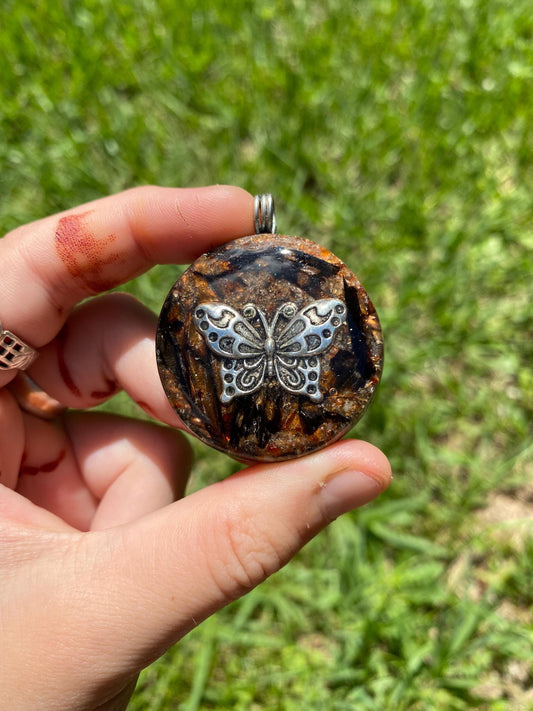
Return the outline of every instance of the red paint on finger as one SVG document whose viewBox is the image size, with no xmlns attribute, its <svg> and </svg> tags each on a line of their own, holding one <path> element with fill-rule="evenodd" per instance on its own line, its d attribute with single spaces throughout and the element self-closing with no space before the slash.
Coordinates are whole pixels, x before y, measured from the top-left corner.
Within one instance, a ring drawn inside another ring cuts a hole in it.
<svg viewBox="0 0 533 711">
<path fill-rule="evenodd" d="M 59 465 L 64 459 L 66 455 L 66 450 L 62 450 L 55 459 L 36 466 L 25 464 L 26 456 L 23 456 L 20 471 L 20 475 L 25 475 L 34 476 L 40 473 L 49 473 L 55 471 Z"/>
<path fill-rule="evenodd" d="M 125 263 L 124 258 L 118 251 L 113 251 L 110 247 L 116 240 L 116 234 L 100 235 L 94 235 L 87 226 L 87 218 L 93 211 L 88 211 L 83 213 L 66 215 L 58 220 L 55 236 L 55 244 L 57 253 L 69 273 L 82 287 L 84 291 L 95 294 L 113 287 L 119 281 L 110 274 L 109 266 Z"/>
<path fill-rule="evenodd" d="M 59 372 L 63 381 L 69 390 L 77 397 L 81 398 L 82 394 L 81 391 L 74 381 L 66 363 L 65 354 L 65 343 L 67 335 L 67 327 L 65 326 L 59 333 L 56 338 L 57 358 Z"/>
<path fill-rule="evenodd" d="M 153 418 L 157 419 L 156 415 L 152 409 L 146 402 L 137 400 L 138 401 L 135 401 L 137 405 Z"/>
<path fill-rule="evenodd" d="M 101 390 L 95 390 L 90 393 L 91 397 L 97 399 L 105 399 L 110 397 L 115 394 L 118 390 L 118 386 L 116 382 L 108 378 L 104 378 L 106 384 L 106 388 Z"/>
</svg>

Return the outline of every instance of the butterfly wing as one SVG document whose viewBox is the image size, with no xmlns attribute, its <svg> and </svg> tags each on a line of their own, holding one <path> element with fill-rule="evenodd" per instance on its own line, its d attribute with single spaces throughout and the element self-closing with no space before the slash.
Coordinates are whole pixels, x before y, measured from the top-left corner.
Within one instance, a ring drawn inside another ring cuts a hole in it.
<svg viewBox="0 0 533 711">
<path fill-rule="evenodd" d="M 346 320 L 346 305 L 338 299 L 323 299 L 315 301 L 301 309 L 281 330 L 276 339 L 275 367 L 278 379 L 285 389 L 295 393 L 307 395 L 313 402 L 320 402 L 323 397 L 318 384 L 321 372 L 319 355 L 325 352 L 331 345 L 337 331 Z"/>
<path fill-rule="evenodd" d="M 202 334 L 209 349 L 219 356 L 238 359 L 258 356 L 264 352 L 264 341 L 255 328 L 248 323 L 235 309 L 223 303 L 214 302 L 200 304 L 195 310 L 193 318 L 197 330 Z"/>
<path fill-rule="evenodd" d="M 260 355 L 254 358 L 232 359 L 224 358 L 221 364 L 221 375 L 223 386 L 223 391 L 220 396 L 220 400 L 224 403 L 229 403 L 236 396 L 251 394 L 260 388 L 264 381 L 266 362 L 264 355 Z"/>
<path fill-rule="evenodd" d="M 224 303 L 214 302 L 200 304 L 195 310 L 193 317 L 196 328 L 202 335 L 209 349 L 218 356 L 223 358 L 220 369 L 223 388 L 220 398 L 223 403 L 229 403 L 234 397 L 252 393 L 261 387 L 264 379 L 266 361 L 264 347 L 264 340 L 254 327 L 247 322 L 236 310 Z"/>
<path fill-rule="evenodd" d="M 319 389 L 320 367 L 320 363 L 318 357 L 314 356 L 307 358 L 296 358 L 277 354 L 274 360 L 277 379 L 285 389 L 296 394 L 302 394 L 307 396 L 314 402 L 322 402 L 323 396 Z"/>
<path fill-rule="evenodd" d="M 336 332 L 346 320 L 346 306 L 342 301 L 335 299 L 323 299 L 312 302 L 300 310 L 281 331 L 276 338 L 276 351 L 285 356 L 298 357 L 306 357 L 323 353 L 330 347 Z"/>
</svg>

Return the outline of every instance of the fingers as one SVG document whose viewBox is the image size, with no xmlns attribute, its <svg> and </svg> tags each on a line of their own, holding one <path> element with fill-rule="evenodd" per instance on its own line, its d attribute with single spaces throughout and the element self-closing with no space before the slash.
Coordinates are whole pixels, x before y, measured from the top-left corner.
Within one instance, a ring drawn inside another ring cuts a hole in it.
<svg viewBox="0 0 533 711">
<path fill-rule="evenodd" d="M 33 504 L 14 490 L 18 483 L 21 466 L 26 468 L 26 462 L 24 454 L 25 424 L 21 411 L 9 392 L 0 389 L 0 530 L 10 522 L 38 528 L 45 530 L 64 531 L 72 531 L 71 527 L 51 513 Z"/>
<path fill-rule="evenodd" d="M 0 261 L 3 267 L 0 295 L 2 325 L 37 349 L 50 340 L 59 331 L 70 308 L 82 298 L 106 290 L 135 276 L 157 263 L 184 263 L 190 261 L 208 248 L 231 238 L 253 233 L 253 198 L 246 191 L 228 186 L 213 186 L 203 188 L 181 189 L 149 187 L 138 188 L 93 202 L 62 214 L 47 218 L 13 231 L 0 241 Z M 12 374 L 2 373 L 0 385 L 8 381 Z"/>
<path fill-rule="evenodd" d="M 74 528 L 84 531 L 106 528 L 131 521 L 170 503 L 183 494 L 190 468 L 191 460 L 189 445 L 180 433 L 149 423 L 98 413 L 67 413 L 61 422 L 52 422 L 25 415 L 26 443 L 17 486 L 17 492 L 36 505 L 52 513 Z"/>
<path fill-rule="evenodd" d="M 126 294 L 112 293 L 86 302 L 73 311 L 59 336 L 42 350 L 39 358 L 31 370 L 32 376 L 47 393 L 69 407 L 80 409 L 93 406 L 104 401 L 122 389 L 150 415 L 176 427 L 184 427 L 170 406 L 162 387 L 157 369 L 155 353 L 156 316 L 133 297 Z"/>
<path fill-rule="evenodd" d="M 278 465 L 266 465 L 250 468 L 224 481 L 202 490 L 121 530 L 119 538 L 86 539 L 91 560 L 98 552 L 98 569 L 92 568 L 85 595 L 86 610 L 95 618 L 109 620 L 104 608 L 118 610 L 111 624 L 118 626 L 114 662 L 123 660 L 125 673 L 136 665 L 143 666 L 212 612 L 248 591 L 286 563 L 310 538 L 341 513 L 366 503 L 379 494 L 390 482 L 390 467 L 385 457 L 372 446 L 362 442 L 346 441 L 310 457 Z M 112 586 L 108 581 L 110 568 L 114 571 Z"/>
<path fill-rule="evenodd" d="M 155 425 L 108 415 L 93 413 L 71 413 L 64 419 L 72 447 L 83 479 L 89 489 L 99 502 L 90 526 L 91 530 L 99 530 L 133 521 L 174 501 L 183 495 L 191 467 L 192 457 L 190 447 L 181 433 Z"/>
<path fill-rule="evenodd" d="M 30 415 L 24 415 L 25 439 L 25 449 L 20 468 L 16 491 L 34 504 L 52 513 L 74 528 L 84 531 L 89 529 L 97 508 L 98 500 L 86 485 L 82 477 L 67 434 L 59 421 L 46 421 Z"/>
<path fill-rule="evenodd" d="M 364 442 L 346 441 L 312 456 L 284 464 L 253 467 L 130 524 L 84 536 L 72 534 L 51 536 L 37 531 L 31 540 L 18 541 L 12 576 L 18 599 L 6 618 L 5 635 L 10 642 L 9 664 L 0 667 L 0 677 L 7 691 L 33 709 L 36 697 L 47 708 L 58 698 L 76 699 L 76 705 L 89 707 L 97 687 L 101 695 L 118 700 L 135 674 L 205 617 L 254 586 L 283 565 L 310 538 L 340 513 L 369 501 L 387 486 L 391 475 L 388 462 L 380 452 Z M 27 651 L 35 643 L 35 629 L 46 655 L 27 658 Z M 31 665 L 31 685 L 26 689 L 15 683 L 27 665 Z M 28 573 L 39 585 L 39 598 L 27 587 Z M 69 630 L 58 645 L 57 629 Z M 96 684 L 86 688 L 87 669 Z M 73 654 L 84 663 L 72 666 Z"/>
<path fill-rule="evenodd" d="M 13 489 L 16 483 L 24 445 L 24 430 L 21 412 L 10 393 L 4 390 L 0 390 L 0 485 Z"/>
</svg>

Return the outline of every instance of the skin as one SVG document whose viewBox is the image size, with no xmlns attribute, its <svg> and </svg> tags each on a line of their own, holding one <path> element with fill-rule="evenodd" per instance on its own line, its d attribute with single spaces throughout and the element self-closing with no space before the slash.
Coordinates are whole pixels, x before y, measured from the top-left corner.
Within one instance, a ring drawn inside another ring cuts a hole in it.
<svg viewBox="0 0 533 711">
<path fill-rule="evenodd" d="M 209 615 L 256 586 L 290 560 L 305 543 L 338 516 L 375 498 L 390 482 L 390 466 L 384 455 L 370 444 L 351 439 L 315 454 L 289 463 L 255 465 L 183 499 L 191 464 L 190 450 L 160 385 L 154 356 L 155 316 L 136 300 L 124 294 L 95 294 L 136 276 L 157 263 L 187 263 L 215 245 L 253 232 L 253 197 L 237 187 L 217 186 L 193 189 L 137 188 L 19 228 L 0 241 L 0 322 L 41 352 L 28 373 L 43 389 L 72 410 L 51 422 L 21 412 L 8 386 L 15 372 L 0 372 L 0 682 L 3 704 L 14 711 L 125 709 L 140 671 Z M 85 411 L 121 389 L 165 426 Z"/>
</svg>

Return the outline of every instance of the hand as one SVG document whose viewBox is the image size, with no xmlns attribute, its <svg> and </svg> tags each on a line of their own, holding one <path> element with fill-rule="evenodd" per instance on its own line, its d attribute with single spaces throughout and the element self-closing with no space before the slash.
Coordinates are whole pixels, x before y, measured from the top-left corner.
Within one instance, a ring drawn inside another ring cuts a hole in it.
<svg viewBox="0 0 533 711">
<path fill-rule="evenodd" d="M 0 371 L 0 684 L 2 704 L 11 711 L 125 709 L 140 671 L 207 616 L 248 591 L 281 567 L 313 536 L 337 516 L 374 498 L 390 483 L 390 468 L 385 456 L 369 444 L 348 439 L 298 461 L 251 466 L 229 478 L 182 499 L 192 458 L 185 438 L 175 429 L 104 414 L 81 412 L 123 389 L 152 416 L 177 428 L 181 427 L 160 386 L 154 355 L 155 316 L 132 297 L 114 292 L 77 305 L 79 301 L 134 277 L 157 263 L 187 263 L 214 245 L 253 232 L 253 199 L 238 188 L 220 186 L 196 189 L 139 188 L 16 229 L 0 241 L 0 318 L 2 325 L 39 350 L 40 356 L 28 372 L 41 388 L 68 407 L 75 409 L 50 422 L 22 412 L 8 387 L 15 371 Z"/>
</svg>

